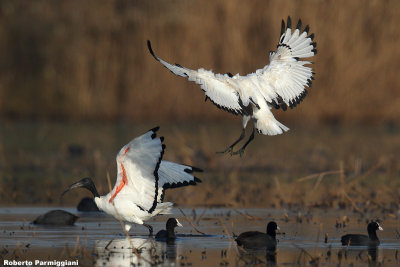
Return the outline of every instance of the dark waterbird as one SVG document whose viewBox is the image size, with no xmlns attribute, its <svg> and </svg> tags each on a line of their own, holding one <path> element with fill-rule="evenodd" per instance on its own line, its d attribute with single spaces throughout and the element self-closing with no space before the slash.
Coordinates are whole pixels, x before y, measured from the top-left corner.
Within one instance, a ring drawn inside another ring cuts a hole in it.
<svg viewBox="0 0 400 267">
<path fill-rule="evenodd" d="M 166 230 L 161 230 L 155 235 L 156 240 L 161 241 L 172 241 L 176 239 L 175 230 L 176 227 L 182 227 L 182 226 L 178 220 L 174 218 L 169 218 L 167 221 L 166 226 Z"/>
<path fill-rule="evenodd" d="M 276 232 L 279 228 L 275 221 L 268 222 L 266 234 L 258 231 L 253 231 L 245 232 L 239 235 L 235 240 L 239 246 L 246 248 L 254 249 L 258 249 L 265 248 L 269 250 L 275 250 L 277 243 L 276 236 Z"/>
<path fill-rule="evenodd" d="M 33 222 L 33 224 L 42 225 L 73 225 L 79 217 L 75 215 L 65 211 L 61 210 L 53 210 L 37 217 Z"/>
<path fill-rule="evenodd" d="M 376 233 L 377 230 L 383 231 L 383 228 L 376 222 L 370 222 L 367 227 L 368 235 L 356 234 L 348 234 L 341 237 L 341 241 L 342 245 L 359 246 L 378 246 L 380 243 Z"/>
</svg>

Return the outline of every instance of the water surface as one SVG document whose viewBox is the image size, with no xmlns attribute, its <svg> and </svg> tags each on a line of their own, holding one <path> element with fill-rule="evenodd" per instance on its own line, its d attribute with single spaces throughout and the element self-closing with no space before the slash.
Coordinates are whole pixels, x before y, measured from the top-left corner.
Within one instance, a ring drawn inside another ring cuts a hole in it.
<svg viewBox="0 0 400 267">
<path fill-rule="evenodd" d="M 177 207 L 170 216 L 158 216 L 149 222 L 154 228 L 155 232 L 165 227 L 167 217 L 177 217 L 185 227 L 177 228 L 178 238 L 171 244 L 156 241 L 147 236 L 147 228 L 138 225 L 131 229 L 129 239 L 124 233 L 119 222 L 113 218 L 103 213 L 87 213 L 77 212 L 75 208 L 59 208 L 81 216 L 74 226 L 38 226 L 30 224 L 37 216 L 55 208 L 35 207 L 24 207 L 10 208 L 2 207 L 0 211 L 0 227 L 1 231 L 0 248 L 3 259 L 48 259 L 53 260 L 78 259 L 81 266 L 89 266 L 93 264 L 97 266 L 131 266 L 139 263 L 143 266 L 158 264 L 166 266 L 175 265 L 189 265 L 204 266 L 260 264 L 264 266 L 267 262 L 265 251 L 247 252 L 236 247 L 233 236 L 249 230 L 264 231 L 269 220 L 276 220 L 282 231 L 278 236 L 279 241 L 276 253 L 276 265 L 304 266 L 318 260 L 321 266 L 337 266 L 339 262 L 345 266 L 363 266 L 370 264 L 384 263 L 384 266 L 395 266 L 399 263 L 397 254 L 400 249 L 400 244 L 397 230 L 399 226 L 398 220 L 387 218 L 382 224 L 384 231 L 378 233 L 382 243 L 374 254 L 364 247 L 357 247 L 349 249 L 341 249 L 340 236 L 347 233 L 366 233 L 366 219 L 353 214 L 345 227 L 335 227 L 343 216 L 343 212 L 314 210 L 313 212 L 299 216 L 298 212 L 280 210 L 262 209 L 200 208 L 182 208 L 185 218 Z M 187 219 L 197 228 L 197 232 Z M 323 242 L 327 233 L 327 243 Z"/>
</svg>

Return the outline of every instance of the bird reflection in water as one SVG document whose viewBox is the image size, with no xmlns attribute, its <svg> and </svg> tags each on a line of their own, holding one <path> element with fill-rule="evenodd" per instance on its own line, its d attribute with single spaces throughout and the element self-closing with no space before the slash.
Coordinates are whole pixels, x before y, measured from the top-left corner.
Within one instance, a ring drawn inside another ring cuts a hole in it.
<svg viewBox="0 0 400 267">
<path fill-rule="evenodd" d="M 260 265 L 260 264 L 268 266 L 276 266 L 277 260 L 277 252 L 276 247 L 272 247 L 270 248 L 248 249 L 239 248 L 240 261 L 244 262 L 246 266 L 247 265 Z"/>
<path fill-rule="evenodd" d="M 369 246 L 368 247 L 368 260 L 369 266 L 377 266 L 378 252 L 378 246 L 371 245 Z"/>
<path fill-rule="evenodd" d="M 165 265 L 169 266 L 176 263 L 177 256 L 177 246 L 174 241 L 166 242 L 157 242 L 152 239 L 142 238 L 127 238 L 125 239 L 101 240 L 96 243 L 95 248 L 95 253 L 97 257 L 95 261 L 95 266 L 138 266 L 136 265 L 144 266 Z"/>
</svg>

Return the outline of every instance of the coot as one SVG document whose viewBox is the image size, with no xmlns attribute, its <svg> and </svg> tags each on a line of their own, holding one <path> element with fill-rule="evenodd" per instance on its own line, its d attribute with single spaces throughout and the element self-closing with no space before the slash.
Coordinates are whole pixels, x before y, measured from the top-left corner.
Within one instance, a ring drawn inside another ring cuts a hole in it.
<svg viewBox="0 0 400 267">
<path fill-rule="evenodd" d="M 235 240 L 239 246 L 243 246 L 245 248 L 255 249 L 260 248 L 267 248 L 268 250 L 272 250 L 276 249 L 277 242 L 276 239 L 276 231 L 280 229 L 279 228 L 276 223 L 277 222 L 272 221 L 268 223 L 267 228 L 267 232 L 265 233 L 254 231 L 245 232 L 239 235 Z"/>
<path fill-rule="evenodd" d="M 383 231 L 383 228 L 376 222 L 370 222 L 367 227 L 368 235 L 354 234 L 348 234 L 341 237 L 341 241 L 342 245 L 367 246 L 378 246 L 380 243 L 376 233 L 377 230 Z"/>
<path fill-rule="evenodd" d="M 53 210 L 37 217 L 33 222 L 33 224 L 44 225 L 73 225 L 75 222 L 79 217 L 75 215 L 65 211 L 61 210 Z"/>
<path fill-rule="evenodd" d="M 166 230 L 161 230 L 155 235 L 156 240 L 162 241 L 166 241 L 175 240 L 176 236 L 175 235 L 175 227 L 180 226 L 178 227 L 182 227 L 182 226 L 178 220 L 174 218 L 169 218 L 167 221 L 166 226 Z"/>
</svg>

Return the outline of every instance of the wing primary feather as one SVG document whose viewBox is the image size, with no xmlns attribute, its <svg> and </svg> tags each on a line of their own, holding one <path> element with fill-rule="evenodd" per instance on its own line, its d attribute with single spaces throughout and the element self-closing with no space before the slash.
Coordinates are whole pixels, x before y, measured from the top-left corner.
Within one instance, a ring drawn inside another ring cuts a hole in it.
<svg viewBox="0 0 400 267">
<path fill-rule="evenodd" d="M 309 29 L 309 25 L 305 25 L 307 26 L 305 27 L 304 32 L 306 32 L 308 35 Z"/>
<path fill-rule="evenodd" d="M 164 200 L 165 193 L 165 189 L 163 187 L 162 192 L 160 199 L 160 202 L 163 202 Z"/>
<path fill-rule="evenodd" d="M 202 180 L 198 179 L 200 178 L 194 177 L 194 181 L 197 183 L 202 183 Z"/>
<path fill-rule="evenodd" d="M 314 39 L 314 33 L 313 33 L 308 36 L 306 37 L 309 38 L 312 40 Z"/>
<path fill-rule="evenodd" d="M 233 77 L 232 73 L 229 72 L 225 74 L 227 74 L 231 79 Z"/>
<path fill-rule="evenodd" d="M 148 49 L 151 55 L 158 61 L 160 61 L 159 59 L 155 54 L 152 49 L 150 40 L 147 40 L 147 43 Z"/>
<path fill-rule="evenodd" d="M 282 20 L 281 27 L 281 31 L 280 36 L 282 36 L 285 32 L 285 24 L 284 20 Z"/>
<path fill-rule="evenodd" d="M 310 51 L 314 53 L 315 56 L 317 53 L 317 49 L 313 49 Z"/>
<path fill-rule="evenodd" d="M 297 24 L 296 29 L 299 29 L 297 30 L 301 31 L 302 22 L 300 18 Z"/>
<path fill-rule="evenodd" d="M 274 101 L 276 100 L 272 100 L 270 103 L 275 109 L 279 109 L 281 107 Z"/>
<path fill-rule="evenodd" d="M 158 131 L 160 127 L 158 126 L 155 127 L 149 130 L 150 131 L 157 132 Z"/>
<path fill-rule="evenodd" d="M 287 23 L 287 29 L 291 29 L 292 24 L 291 26 L 291 20 L 290 16 L 288 16 Z"/>
<path fill-rule="evenodd" d="M 186 165 L 186 166 L 191 168 L 192 169 L 186 168 L 185 167 L 184 172 L 188 173 L 192 174 L 190 173 L 197 172 L 203 172 L 203 170 L 199 168 L 192 166 Z"/>
</svg>

